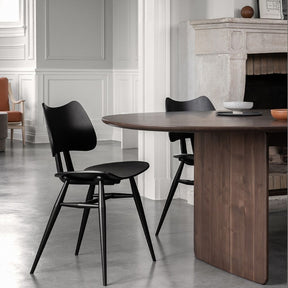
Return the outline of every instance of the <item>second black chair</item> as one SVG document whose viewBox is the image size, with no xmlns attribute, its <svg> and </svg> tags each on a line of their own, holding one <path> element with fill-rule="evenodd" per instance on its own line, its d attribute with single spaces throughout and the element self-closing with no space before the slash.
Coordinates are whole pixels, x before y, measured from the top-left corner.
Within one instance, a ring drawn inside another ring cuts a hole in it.
<svg viewBox="0 0 288 288">
<path fill-rule="evenodd" d="M 55 203 L 48 222 L 33 264 L 30 273 L 33 274 L 40 258 L 61 208 L 62 207 L 83 208 L 83 214 L 75 255 L 78 255 L 84 232 L 89 214 L 91 208 L 98 208 L 99 214 L 100 239 L 103 281 L 103 285 L 107 285 L 106 227 L 106 211 L 105 200 L 113 198 L 122 198 L 133 197 L 135 202 L 136 206 L 153 261 L 155 261 L 155 256 L 144 212 L 141 200 L 134 177 L 142 173 L 149 168 L 149 163 L 140 161 L 132 161 L 108 163 L 92 166 L 80 171 L 75 171 L 73 165 L 70 151 L 86 151 L 94 149 L 97 143 L 96 135 L 93 126 L 84 109 L 78 102 L 73 101 L 63 106 L 51 108 L 43 104 L 43 108 L 53 157 L 55 158 L 57 170 L 56 176 L 63 182 L 63 186 Z M 65 195 L 70 184 L 85 185 L 89 186 L 85 201 L 71 202 L 64 202 Z M 116 193 L 104 193 L 104 186 L 117 184 L 124 179 L 128 179 L 130 183 L 132 194 Z M 64 170 L 61 158 L 62 153 L 65 161 L 66 170 Z M 95 193 L 95 186 L 98 186 L 98 192 Z"/>
<path fill-rule="evenodd" d="M 156 232 L 156 236 L 158 235 L 162 226 L 178 185 L 179 183 L 187 185 L 194 185 L 194 180 L 185 179 L 181 179 L 181 175 L 185 164 L 190 166 L 194 165 L 194 155 L 187 153 L 186 139 L 190 140 L 193 152 L 194 144 L 194 133 L 169 133 L 169 138 L 171 142 L 180 141 L 180 146 L 181 154 L 173 156 L 180 161 L 179 166 L 175 175 L 171 186 L 168 195 Z M 166 98 L 165 106 L 166 104 L 166 112 L 189 111 L 208 111 L 215 110 L 215 108 L 209 99 L 205 96 L 201 96 L 195 99 L 187 101 L 177 101 L 170 98 Z"/>
</svg>

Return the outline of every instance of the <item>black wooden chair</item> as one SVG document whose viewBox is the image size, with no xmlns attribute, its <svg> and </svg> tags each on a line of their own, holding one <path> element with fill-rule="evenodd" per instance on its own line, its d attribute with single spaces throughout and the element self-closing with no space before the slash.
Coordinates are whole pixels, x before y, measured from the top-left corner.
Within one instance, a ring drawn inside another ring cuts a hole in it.
<svg viewBox="0 0 288 288">
<path fill-rule="evenodd" d="M 155 261 L 155 256 L 147 224 L 140 196 L 134 177 L 148 169 L 150 165 L 146 162 L 136 161 L 116 162 L 108 163 L 92 166 L 80 171 L 75 171 L 72 162 L 70 151 L 86 151 L 94 149 L 97 143 L 97 138 L 91 122 L 83 107 L 77 101 L 73 101 L 63 106 L 52 108 L 42 104 L 46 121 L 49 138 L 53 157 L 55 158 L 57 171 L 55 175 L 63 182 L 63 186 L 55 203 L 48 222 L 33 264 L 30 273 L 33 274 L 40 258 L 60 210 L 62 206 L 84 209 L 75 254 L 78 255 L 90 210 L 92 208 L 98 208 L 99 214 L 99 219 L 101 250 L 103 285 L 107 286 L 107 268 L 106 245 L 106 211 L 105 200 L 109 199 L 133 197 L 135 202 L 136 206 L 153 261 Z M 64 202 L 65 195 L 70 184 L 85 185 L 89 186 L 85 201 L 81 202 Z M 116 193 L 104 193 L 104 186 L 117 184 L 124 179 L 129 179 L 132 191 L 132 194 Z M 66 171 L 63 167 L 61 156 L 62 152 L 65 161 Z M 98 186 L 98 193 L 95 193 L 95 186 Z"/>
<path fill-rule="evenodd" d="M 181 175 L 183 170 L 184 165 L 194 165 L 194 154 L 188 154 L 187 151 L 186 139 L 190 140 L 192 147 L 192 152 L 194 147 L 194 133 L 174 133 L 169 132 L 169 138 L 171 142 L 180 141 L 180 146 L 181 154 L 173 156 L 180 161 L 179 166 L 172 182 L 168 195 L 155 235 L 158 236 L 167 213 L 174 196 L 176 190 L 179 183 L 187 185 L 194 185 L 194 180 L 185 179 L 181 179 Z M 187 101 L 177 101 L 170 98 L 166 98 L 165 107 L 166 105 L 166 112 L 187 111 L 206 111 L 215 110 L 215 108 L 209 99 L 205 96 L 201 96 L 195 99 Z"/>
</svg>

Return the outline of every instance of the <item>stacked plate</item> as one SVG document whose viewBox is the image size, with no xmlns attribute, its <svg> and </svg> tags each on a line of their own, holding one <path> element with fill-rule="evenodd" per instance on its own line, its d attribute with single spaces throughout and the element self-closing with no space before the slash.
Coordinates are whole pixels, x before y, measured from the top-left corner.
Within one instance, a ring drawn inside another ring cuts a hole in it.
<svg viewBox="0 0 288 288">
<path fill-rule="evenodd" d="M 231 111 L 218 111 L 217 114 L 219 116 L 239 116 L 259 116 L 263 115 L 259 112 L 257 111 L 249 111 L 253 106 L 253 102 L 237 101 L 227 101 L 223 103 L 224 108 L 225 108 Z"/>
<path fill-rule="evenodd" d="M 253 106 L 253 102 L 235 101 L 230 101 L 228 102 L 224 102 L 223 104 L 224 108 L 225 108 L 232 111 L 233 114 L 242 114 L 246 111 L 251 109 Z"/>
</svg>

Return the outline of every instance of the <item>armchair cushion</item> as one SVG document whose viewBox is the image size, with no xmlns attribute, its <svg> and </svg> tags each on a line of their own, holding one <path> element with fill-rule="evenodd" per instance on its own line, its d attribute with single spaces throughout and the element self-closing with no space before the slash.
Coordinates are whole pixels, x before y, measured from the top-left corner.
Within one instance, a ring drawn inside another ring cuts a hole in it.
<svg viewBox="0 0 288 288">
<path fill-rule="evenodd" d="M 0 111 L 9 111 L 10 109 L 9 105 L 8 90 L 8 79 L 6 78 L 0 78 Z"/>
<path fill-rule="evenodd" d="M 18 111 L 7 111 L 8 115 L 8 122 L 21 122 L 22 120 L 22 113 Z"/>
</svg>

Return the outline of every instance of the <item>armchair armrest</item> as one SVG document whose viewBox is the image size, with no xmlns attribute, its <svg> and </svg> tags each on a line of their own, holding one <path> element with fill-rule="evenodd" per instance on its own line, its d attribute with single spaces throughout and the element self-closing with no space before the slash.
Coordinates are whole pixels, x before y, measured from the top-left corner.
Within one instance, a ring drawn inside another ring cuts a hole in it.
<svg viewBox="0 0 288 288">
<path fill-rule="evenodd" d="M 25 102 L 25 100 L 23 99 L 17 100 L 17 101 L 13 99 L 13 101 L 11 98 L 11 102 L 15 104 L 19 104 L 23 102 Z"/>
<path fill-rule="evenodd" d="M 11 85 L 9 82 L 8 86 L 8 90 L 9 98 L 12 104 L 12 111 L 15 111 L 15 105 L 18 104 L 20 105 L 20 111 L 21 111 L 23 115 L 23 120 L 24 118 L 24 104 L 25 100 L 23 99 L 15 100 L 15 99 L 12 92 Z"/>
</svg>

